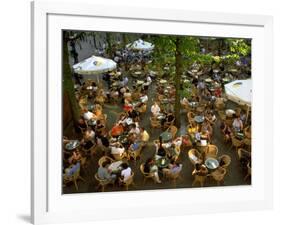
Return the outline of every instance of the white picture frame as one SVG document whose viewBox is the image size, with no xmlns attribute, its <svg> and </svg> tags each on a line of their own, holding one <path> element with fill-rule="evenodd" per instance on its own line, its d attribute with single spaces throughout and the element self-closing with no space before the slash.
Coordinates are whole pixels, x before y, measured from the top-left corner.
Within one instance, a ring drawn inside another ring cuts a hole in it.
<svg viewBox="0 0 281 225">
<path fill-rule="evenodd" d="M 264 209 L 272 209 L 273 201 L 273 111 L 272 20 L 271 16 L 247 15 L 207 12 L 191 12 L 183 10 L 171 10 L 129 7 L 112 7 L 100 5 L 68 2 L 51 2 L 37 1 L 32 3 L 32 126 L 32 195 L 31 204 L 32 220 L 34 224 L 84 221 L 109 219 L 182 215 L 193 213 L 204 213 Z M 248 187 L 223 187 L 190 189 L 112 193 L 96 193 L 68 195 L 61 195 L 61 172 L 59 161 L 61 156 L 60 146 L 61 136 L 61 106 L 61 76 L 61 63 L 57 63 L 61 58 L 61 40 L 58 35 L 62 29 L 144 32 L 214 36 L 227 36 L 252 38 L 253 42 L 252 56 L 253 60 L 252 74 L 253 78 L 253 140 L 252 185 Z M 122 204 L 112 204 L 117 202 L 122 202 Z"/>
</svg>

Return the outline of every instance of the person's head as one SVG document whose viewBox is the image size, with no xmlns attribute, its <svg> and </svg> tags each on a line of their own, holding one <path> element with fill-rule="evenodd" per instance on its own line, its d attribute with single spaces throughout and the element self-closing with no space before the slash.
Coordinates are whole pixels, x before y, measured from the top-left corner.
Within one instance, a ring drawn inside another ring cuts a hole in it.
<svg viewBox="0 0 281 225">
<path fill-rule="evenodd" d="M 140 127 L 140 132 L 144 132 L 144 128 L 142 127 Z"/>
<path fill-rule="evenodd" d="M 195 165 L 195 169 L 198 170 L 200 170 L 201 166 L 199 163 L 196 163 Z"/>
<path fill-rule="evenodd" d="M 106 168 L 109 163 L 107 162 L 109 161 L 105 161 L 102 163 L 102 167 L 105 168 Z"/>
<path fill-rule="evenodd" d="M 127 163 L 123 163 L 122 166 L 123 169 L 127 169 L 129 167 Z"/>
<path fill-rule="evenodd" d="M 134 123 L 131 125 L 133 129 L 136 129 L 136 124 Z"/>
<path fill-rule="evenodd" d="M 148 158 L 146 162 L 148 164 L 150 164 L 154 162 L 153 158 Z"/>
<path fill-rule="evenodd" d="M 98 126 L 101 122 L 99 121 L 101 120 L 98 120 L 96 122 Z"/>
</svg>

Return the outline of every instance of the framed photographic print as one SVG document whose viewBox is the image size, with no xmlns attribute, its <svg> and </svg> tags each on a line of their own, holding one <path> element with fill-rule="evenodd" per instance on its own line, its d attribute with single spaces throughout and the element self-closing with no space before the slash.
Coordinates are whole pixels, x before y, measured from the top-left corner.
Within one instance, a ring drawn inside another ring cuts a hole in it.
<svg viewBox="0 0 281 225">
<path fill-rule="evenodd" d="M 32 120 L 32 219 L 35 224 L 45 223 L 122 218 L 149 217 L 195 213 L 263 209 L 272 207 L 273 122 L 272 117 L 273 100 L 272 49 L 272 18 L 268 16 L 242 15 L 142 8 L 130 8 L 68 3 L 48 3 L 37 1 L 32 3 L 33 42 L 32 55 Z"/>
</svg>

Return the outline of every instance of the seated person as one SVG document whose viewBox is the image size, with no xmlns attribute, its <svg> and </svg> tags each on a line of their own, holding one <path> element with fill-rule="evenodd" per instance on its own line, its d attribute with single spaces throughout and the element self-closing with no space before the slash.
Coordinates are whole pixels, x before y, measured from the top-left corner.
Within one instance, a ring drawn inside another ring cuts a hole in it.
<svg viewBox="0 0 281 225">
<path fill-rule="evenodd" d="M 88 127 L 84 134 L 84 139 L 87 140 L 94 140 L 95 136 L 95 132 L 93 131 L 91 127 Z"/>
<path fill-rule="evenodd" d="M 105 161 L 104 161 L 100 167 L 99 166 L 97 174 L 98 176 L 101 180 L 106 180 L 111 183 L 114 183 L 116 179 L 116 175 L 115 174 L 111 174 L 109 170 L 108 171 L 109 162 Z"/>
<path fill-rule="evenodd" d="M 153 177 L 154 181 L 158 183 L 162 183 L 159 177 L 158 171 L 158 167 L 155 165 L 155 161 L 151 158 L 150 158 L 145 162 L 144 167 L 144 172 L 153 175 Z"/>
<path fill-rule="evenodd" d="M 125 100 L 127 100 L 131 101 L 132 93 L 131 95 L 130 90 L 127 89 L 125 93 L 123 95 Z"/>
<path fill-rule="evenodd" d="M 79 150 L 80 149 L 75 149 L 72 153 L 71 157 L 68 159 L 69 163 L 72 164 L 74 162 L 80 161 L 82 158 L 82 156 Z"/>
<path fill-rule="evenodd" d="M 140 133 L 140 130 L 136 125 L 134 122 L 131 126 L 131 128 L 129 132 L 129 133 L 133 133 L 137 135 L 138 137 Z"/>
<path fill-rule="evenodd" d="M 174 160 L 172 160 L 168 167 L 169 168 L 163 168 L 163 173 L 165 173 L 169 175 L 171 175 L 179 173 L 182 169 L 182 164 L 176 163 L 176 161 Z"/>
<path fill-rule="evenodd" d="M 224 122 L 226 121 L 223 121 L 220 127 L 222 132 L 224 135 L 225 142 L 226 141 L 230 140 L 231 136 L 231 132 L 232 134 L 230 127 Z"/>
<path fill-rule="evenodd" d="M 94 145 L 93 140 L 91 139 L 85 139 L 83 138 L 80 143 L 82 147 L 86 150 L 87 150 L 91 149 Z"/>
<path fill-rule="evenodd" d="M 111 132 L 111 136 L 113 137 L 117 137 L 121 135 L 124 131 L 124 129 L 121 123 L 116 123 L 118 124 L 114 124 L 116 125 L 112 127 Z"/>
<path fill-rule="evenodd" d="M 177 137 L 174 141 L 173 139 L 174 151 L 175 155 L 174 153 L 174 159 L 176 160 L 178 157 L 180 153 L 181 149 L 182 141 L 182 137 Z"/>
<path fill-rule="evenodd" d="M 134 120 L 134 121 L 138 120 L 139 113 L 134 109 L 133 108 L 129 108 L 128 112 L 128 116 Z"/>
<path fill-rule="evenodd" d="M 154 117 L 156 117 L 160 112 L 161 111 L 159 106 L 157 102 L 153 102 L 155 103 L 151 106 L 151 111 Z"/>
<path fill-rule="evenodd" d="M 127 163 L 124 163 L 120 166 L 122 167 L 121 176 L 121 180 L 119 181 L 123 182 L 126 182 L 131 175 L 132 175 L 132 171 L 128 164 Z"/>
<path fill-rule="evenodd" d="M 140 141 L 144 143 L 145 144 L 149 141 L 150 137 L 147 131 L 142 127 L 141 129 L 140 127 Z"/>
<path fill-rule="evenodd" d="M 147 105 L 144 103 L 140 103 L 136 108 L 137 112 L 142 113 L 146 112 L 147 108 Z"/>
<path fill-rule="evenodd" d="M 208 172 L 207 168 L 203 165 L 199 163 L 196 163 L 195 165 L 195 169 L 193 170 L 192 175 L 202 176 L 206 176 Z"/>
<path fill-rule="evenodd" d="M 232 124 L 232 126 L 235 132 L 241 132 L 243 129 L 243 123 L 241 119 L 236 115 L 235 114 L 235 118 Z"/>
<path fill-rule="evenodd" d="M 115 144 L 111 146 L 111 154 L 113 155 L 117 154 L 115 155 L 119 155 L 121 156 L 125 153 L 125 149 L 122 145 L 121 143 L 117 142 Z"/>
<path fill-rule="evenodd" d="M 87 124 L 82 116 L 81 116 L 78 121 L 78 127 L 83 130 L 85 130 L 87 128 Z"/>
<path fill-rule="evenodd" d="M 166 151 L 162 145 L 161 143 L 157 151 L 156 155 L 156 159 L 166 157 L 167 154 Z"/>
<path fill-rule="evenodd" d="M 130 145 L 129 150 L 131 151 L 135 151 L 139 149 L 141 145 L 142 144 L 136 141 L 138 140 L 136 140 Z"/>
<path fill-rule="evenodd" d="M 88 109 L 84 109 L 83 112 L 83 117 L 86 121 L 94 118 L 94 113 L 90 112 Z"/>
<path fill-rule="evenodd" d="M 185 96 L 181 101 L 181 105 L 183 106 L 187 106 L 188 107 L 189 106 L 189 102 L 187 98 Z"/>
<path fill-rule="evenodd" d="M 147 103 L 148 101 L 148 96 L 146 94 L 142 94 L 140 98 L 141 102 L 143 103 Z"/>
<path fill-rule="evenodd" d="M 66 180 L 71 179 L 74 174 L 80 170 L 80 162 L 78 161 L 73 160 L 73 164 L 69 167 L 65 169 L 65 174 L 63 176 L 65 181 Z"/>
</svg>

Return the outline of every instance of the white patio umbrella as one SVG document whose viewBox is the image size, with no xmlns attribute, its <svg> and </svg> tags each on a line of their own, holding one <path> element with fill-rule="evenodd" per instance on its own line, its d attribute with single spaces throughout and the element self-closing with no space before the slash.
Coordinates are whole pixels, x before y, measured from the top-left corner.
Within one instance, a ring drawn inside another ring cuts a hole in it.
<svg viewBox="0 0 281 225">
<path fill-rule="evenodd" d="M 235 102 L 240 105 L 246 105 L 251 106 L 252 92 L 252 80 L 250 79 L 246 80 L 237 80 L 224 85 L 226 94 L 228 99 Z"/>
<path fill-rule="evenodd" d="M 248 80 L 237 80 L 224 85 L 226 94 L 228 99 L 232 101 L 238 103 L 236 104 L 247 106 L 246 120 L 247 122 L 249 111 L 251 106 L 252 94 L 252 80 L 250 79 L 246 79 Z"/>
<path fill-rule="evenodd" d="M 139 39 L 137 40 L 132 43 L 127 44 L 126 47 L 129 49 L 143 51 L 149 51 L 153 50 L 154 46 L 153 44 L 142 40 L 143 39 Z"/>
<path fill-rule="evenodd" d="M 72 66 L 76 74 L 77 73 L 83 75 L 96 75 L 104 73 L 116 69 L 117 64 L 113 60 L 100 57 L 96 56 L 91 56 L 91 57 L 84 60 Z"/>
</svg>

